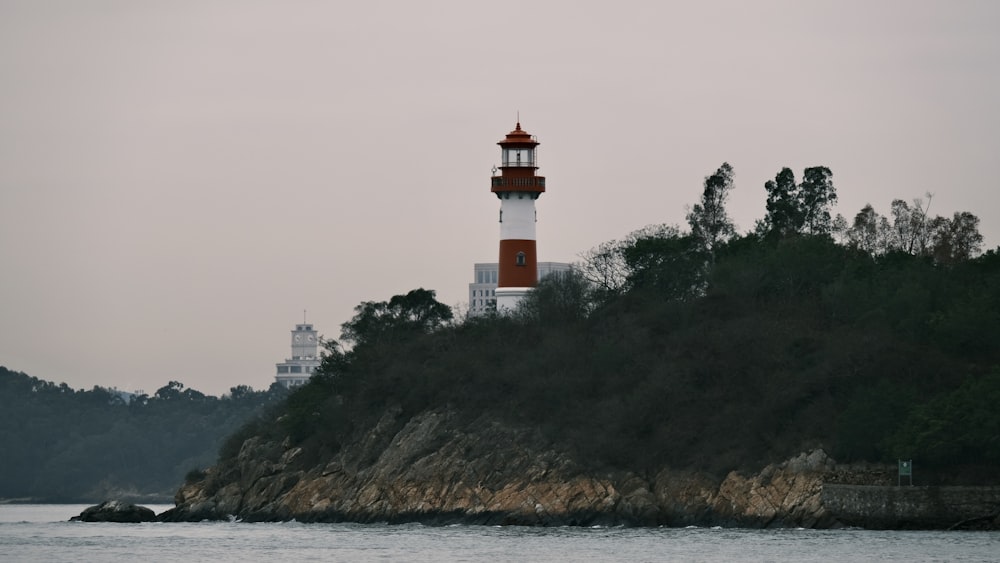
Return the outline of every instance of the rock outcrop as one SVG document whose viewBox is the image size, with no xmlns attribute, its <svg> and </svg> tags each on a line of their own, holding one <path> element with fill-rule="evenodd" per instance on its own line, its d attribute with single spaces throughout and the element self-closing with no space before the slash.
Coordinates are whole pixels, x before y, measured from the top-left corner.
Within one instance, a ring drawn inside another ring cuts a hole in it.
<svg viewBox="0 0 1000 563">
<path fill-rule="evenodd" d="M 72 517 L 69 521 L 96 522 L 133 523 L 151 522 L 157 521 L 157 517 L 153 510 L 145 507 L 117 500 L 110 500 L 97 505 L 86 508 L 80 515 Z"/>
<path fill-rule="evenodd" d="M 824 492 L 824 484 L 858 478 L 869 482 L 881 480 L 877 472 L 838 466 L 821 449 L 806 453 L 748 476 L 734 472 L 721 480 L 705 474 L 665 469 L 650 477 L 624 471 L 599 473 L 585 470 L 572 456 L 548 444 L 538 431 L 511 428 L 486 419 L 463 427 L 449 412 L 433 411 L 406 420 L 398 410 L 387 412 L 374 427 L 322 463 L 311 462 L 303 448 L 251 438 L 245 442 L 235 462 L 209 469 L 201 480 L 184 485 L 175 495 L 176 507 L 160 516 L 165 521 L 191 521 L 236 518 L 248 521 L 404 522 L 539 525 L 589 525 L 795 527 L 826 528 L 863 523 L 842 521 L 828 506 L 839 504 Z"/>
</svg>

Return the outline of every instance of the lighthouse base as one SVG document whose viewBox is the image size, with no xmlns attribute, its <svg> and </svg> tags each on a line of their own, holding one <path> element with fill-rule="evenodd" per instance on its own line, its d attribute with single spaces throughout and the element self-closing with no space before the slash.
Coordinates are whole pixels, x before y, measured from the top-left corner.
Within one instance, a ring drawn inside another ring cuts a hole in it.
<svg viewBox="0 0 1000 563">
<path fill-rule="evenodd" d="M 533 288 L 529 287 L 499 287 L 495 290 L 496 304 L 496 309 L 499 314 L 511 314 L 517 307 L 520 302 Z"/>
</svg>

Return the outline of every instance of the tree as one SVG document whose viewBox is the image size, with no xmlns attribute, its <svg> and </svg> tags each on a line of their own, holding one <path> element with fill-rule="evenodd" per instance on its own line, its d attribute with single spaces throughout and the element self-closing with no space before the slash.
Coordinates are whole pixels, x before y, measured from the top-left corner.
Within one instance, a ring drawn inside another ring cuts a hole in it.
<svg viewBox="0 0 1000 563">
<path fill-rule="evenodd" d="M 671 237 L 679 236 L 678 227 L 664 224 L 657 225 L 648 225 L 632 232 L 622 239 L 608 241 L 580 255 L 583 260 L 578 269 L 580 275 L 595 288 L 590 297 L 595 301 L 602 302 L 627 291 L 629 287 L 629 279 L 632 273 L 631 267 L 626 258 L 626 251 L 634 246 L 640 239 Z"/>
<path fill-rule="evenodd" d="M 590 283 L 606 299 L 620 294 L 624 291 L 628 273 L 621 249 L 622 245 L 621 241 L 612 240 L 604 242 L 580 255 L 582 261 L 579 266 L 580 275 Z"/>
<path fill-rule="evenodd" d="M 276 402 L 264 393 L 253 400 L 216 400 L 173 380 L 160 388 L 153 398 L 134 397 L 127 405 L 116 390 L 99 387 L 75 391 L 65 384 L 56 385 L 0 368 L 0 452 L 4 453 L 4 463 L 0 468 L 0 497 L 32 497 L 44 501 L 93 502 L 131 489 L 141 494 L 156 494 L 168 499 L 186 473 L 194 467 L 206 467 L 211 463 L 221 440 L 246 420 L 256 415 L 266 402 Z"/>
<path fill-rule="evenodd" d="M 952 219 L 941 217 L 935 217 L 930 223 L 929 228 L 932 247 L 931 253 L 937 263 L 952 264 L 967 260 L 979 253 L 983 239 L 978 230 L 979 218 L 971 213 L 967 212 L 955 212 Z"/>
<path fill-rule="evenodd" d="M 256 393 L 252 387 L 248 385 L 242 384 L 230 388 L 229 398 L 235 401 L 246 400 L 253 397 Z"/>
<path fill-rule="evenodd" d="M 830 212 L 830 208 L 837 198 L 832 181 L 832 173 L 829 168 L 822 166 L 805 168 L 803 182 L 796 186 L 793 172 L 786 166 L 777 174 L 775 180 L 766 182 L 767 200 L 766 204 L 767 214 L 762 224 L 757 225 L 762 234 L 782 238 L 795 234 L 829 235 L 833 227 Z"/>
<path fill-rule="evenodd" d="M 179 399 L 182 395 L 182 391 L 185 387 L 183 383 L 176 381 L 170 381 L 167 385 L 160 388 L 155 392 L 155 398 L 161 400 L 174 400 Z"/>
<path fill-rule="evenodd" d="M 923 200 L 919 198 L 914 199 L 912 208 L 904 201 L 900 199 L 892 200 L 891 211 L 893 232 L 889 244 L 891 249 L 915 255 L 923 255 L 929 246 L 927 213 L 933 196 L 927 192 L 927 203 L 925 207 Z"/>
<path fill-rule="evenodd" d="M 700 203 L 694 205 L 687 215 L 687 219 L 691 229 L 691 235 L 704 250 L 713 253 L 718 244 L 727 240 L 735 234 L 735 228 L 726 211 L 725 205 L 728 194 L 733 188 L 733 168 L 725 161 L 715 173 L 705 178 L 703 191 Z"/>
<path fill-rule="evenodd" d="M 849 236 L 850 226 L 843 215 L 838 213 L 834 218 L 831 230 L 835 240 L 839 244 L 844 245 L 848 245 L 850 242 Z"/>
<path fill-rule="evenodd" d="M 889 250 L 888 244 L 891 228 L 886 218 L 878 214 L 870 204 L 866 205 L 855 217 L 852 225 L 847 232 L 849 246 L 863 251 L 873 256 L 880 256 Z"/>
<path fill-rule="evenodd" d="M 783 237 L 799 232 L 802 222 L 801 212 L 798 200 L 798 188 L 795 183 L 794 173 L 786 166 L 776 175 L 775 179 L 764 183 L 767 194 L 766 208 L 767 212 L 762 227 L 766 234 Z"/>
<path fill-rule="evenodd" d="M 831 230 L 831 222 L 830 207 L 838 200 L 832 180 L 832 173 L 828 167 L 820 166 L 807 168 L 804 171 L 804 177 L 798 192 L 800 209 L 799 216 L 802 221 L 803 232 L 815 235 L 829 235 Z"/>
<path fill-rule="evenodd" d="M 585 318 L 591 309 L 590 285 L 578 270 L 573 269 L 568 271 L 554 273 L 540 280 L 536 287 L 518 304 L 517 313 L 520 317 L 552 324 L 572 322 Z"/>
<path fill-rule="evenodd" d="M 706 253 L 692 235 L 681 235 L 675 231 L 671 234 L 638 238 L 631 246 L 624 248 L 624 257 L 629 270 L 628 284 L 630 289 L 652 289 L 668 299 L 685 299 L 703 294 L 705 286 L 705 276 L 708 263 Z"/>
<path fill-rule="evenodd" d="M 454 317 L 450 307 L 439 302 L 435 299 L 436 291 L 420 288 L 410 291 L 404 295 L 394 295 L 389 302 L 389 309 L 398 321 L 407 328 L 421 332 L 429 332 L 442 326 L 446 321 L 450 321 Z"/>
<path fill-rule="evenodd" d="M 996 416 L 995 407 L 1000 398 L 1000 370 L 994 369 L 992 373 L 981 376 L 967 376 L 958 388 L 950 392 L 937 395 L 924 404 L 913 409 L 905 424 L 900 427 L 893 439 L 894 453 L 901 458 L 917 455 L 933 464 L 1000 462 L 1000 417 Z"/>
<path fill-rule="evenodd" d="M 368 343 L 377 343 L 408 334 L 427 333 L 440 327 L 453 318 L 451 308 L 435 300 L 436 291 L 420 288 L 411 291 L 404 295 L 395 295 L 387 302 L 363 302 L 355 307 L 355 316 L 349 321 L 342 324 L 341 339 L 360 345 Z"/>
</svg>

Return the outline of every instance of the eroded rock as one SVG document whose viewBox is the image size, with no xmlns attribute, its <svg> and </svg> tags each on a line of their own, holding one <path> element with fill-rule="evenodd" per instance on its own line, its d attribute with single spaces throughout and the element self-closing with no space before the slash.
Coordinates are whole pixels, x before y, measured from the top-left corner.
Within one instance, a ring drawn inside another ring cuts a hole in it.
<svg viewBox="0 0 1000 563">
<path fill-rule="evenodd" d="M 72 517 L 69 521 L 132 523 L 152 522 L 157 520 L 156 514 L 149 508 L 117 500 L 110 500 L 97 505 L 86 508 L 80 515 Z"/>
<path fill-rule="evenodd" d="M 191 521 L 214 519 L 385 522 L 402 522 L 541 525 L 631 525 L 781 527 L 825 528 L 846 525 L 828 506 L 833 506 L 823 488 L 829 483 L 884 481 L 884 468 L 840 467 L 823 450 L 812 450 L 748 476 L 734 471 L 721 480 L 702 473 L 664 469 L 651 478 L 627 472 L 600 474 L 585 471 L 571 456 L 551 446 L 537 431 L 513 428 L 485 418 L 466 425 L 446 411 L 426 412 L 405 420 L 398 409 L 386 411 L 376 425 L 316 467 L 304 467 L 302 450 L 288 443 L 270 443 L 255 437 L 246 441 L 232 466 L 208 469 L 201 481 L 183 486 L 176 495 L 176 507 L 160 516 L 165 521 Z"/>
</svg>

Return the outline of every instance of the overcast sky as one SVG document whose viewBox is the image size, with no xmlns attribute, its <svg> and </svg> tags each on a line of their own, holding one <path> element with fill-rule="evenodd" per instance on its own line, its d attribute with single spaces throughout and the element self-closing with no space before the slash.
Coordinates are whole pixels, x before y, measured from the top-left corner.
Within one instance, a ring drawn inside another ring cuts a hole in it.
<svg viewBox="0 0 1000 563">
<path fill-rule="evenodd" d="M 540 174 L 547 176 L 547 191 L 537 203 L 539 259 L 571 262 L 589 248 L 651 223 L 684 224 L 685 207 L 697 202 L 704 178 L 726 160 L 736 169 L 730 211 L 742 233 L 764 215 L 764 183 L 786 165 L 800 178 L 805 166 L 828 165 L 840 199 L 836 211 L 850 218 L 868 202 L 885 215 L 892 200 L 934 194 L 931 214 L 971 211 L 981 218 L 986 250 L 1000 244 L 1000 193 L 996 171 L 1000 149 L 1000 2 L 936 1 L 516 2 L 431 1 L 0 1 L 0 365 L 80 389 L 97 385 L 152 393 L 172 379 L 216 396 L 241 383 L 265 389 L 290 351 L 289 331 L 307 315 L 323 336 L 336 337 L 356 305 L 424 286 L 449 306 L 465 302 L 474 263 L 497 260 L 499 201 L 490 192 L 490 168 L 499 162 L 498 142 L 519 121 L 540 140 Z"/>
</svg>

